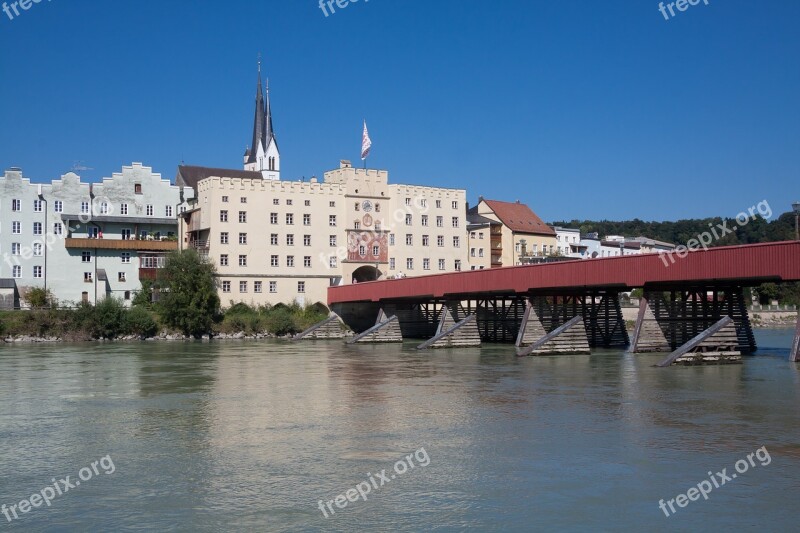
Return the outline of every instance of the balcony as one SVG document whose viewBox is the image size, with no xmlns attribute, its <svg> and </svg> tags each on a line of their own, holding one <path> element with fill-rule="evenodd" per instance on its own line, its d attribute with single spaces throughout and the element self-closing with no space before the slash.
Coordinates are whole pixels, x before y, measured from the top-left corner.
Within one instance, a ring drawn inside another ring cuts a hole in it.
<svg viewBox="0 0 800 533">
<path fill-rule="evenodd" d="M 142 251 L 176 251 L 178 248 L 178 243 L 176 239 L 168 240 L 134 240 L 99 238 L 67 238 L 65 241 L 65 248 L 96 249 L 125 250 Z"/>
</svg>

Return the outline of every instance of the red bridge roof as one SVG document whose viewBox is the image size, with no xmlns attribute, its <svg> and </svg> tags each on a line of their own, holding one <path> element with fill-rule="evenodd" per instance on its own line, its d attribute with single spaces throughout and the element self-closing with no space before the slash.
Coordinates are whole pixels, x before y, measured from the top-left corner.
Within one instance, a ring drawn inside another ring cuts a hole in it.
<svg viewBox="0 0 800 533">
<path fill-rule="evenodd" d="M 768 281 L 800 281 L 800 240 L 772 243 L 723 247 L 690 252 L 687 256 L 651 254 L 500 268 L 378 281 L 328 288 L 328 305 L 347 302 L 436 298 L 466 298 L 484 295 L 555 291 L 581 291 L 593 288 L 615 288 L 623 290 L 652 285 L 707 283 L 754 285 Z"/>
</svg>

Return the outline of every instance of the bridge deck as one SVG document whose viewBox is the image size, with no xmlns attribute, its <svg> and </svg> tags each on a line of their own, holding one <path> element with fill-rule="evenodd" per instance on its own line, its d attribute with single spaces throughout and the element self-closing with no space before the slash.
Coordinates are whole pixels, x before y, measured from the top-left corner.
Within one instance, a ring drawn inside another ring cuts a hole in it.
<svg viewBox="0 0 800 533">
<path fill-rule="evenodd" d="M 647 286 L 687 285 L 691 283 L 756 285 L 768 281 L 800 281 L 800 241 L 785 241 L 773 243 L 712 248 L 707 251 L 692 251 L 682 258 L 675 254 L 663 256 L 656 254 L 583 260 L 472 271 L 377 281 L 328 288 L 328 305 L 352 302 L 372 302 L 392 300 L 447 299 L 467 299 L 490 295 L 544 293 L 548 291 L 581 291 L 606 288 L 625 290 Z"/>
</svg>

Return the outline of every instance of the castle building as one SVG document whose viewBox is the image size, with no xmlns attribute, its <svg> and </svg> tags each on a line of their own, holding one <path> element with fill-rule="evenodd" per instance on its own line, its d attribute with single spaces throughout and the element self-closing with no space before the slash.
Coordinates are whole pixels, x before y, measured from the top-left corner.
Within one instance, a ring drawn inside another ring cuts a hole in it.
<svg viewBox="0 0 800 533">
<path fill-rule="evenodd" d="M 328 286 L 467 269 L 468 260 L 466 237 L 466 190 L 390 183 L 388 172 L 384 170 L 354 168 L 350 161 L 342 160 L 338 168 L 325 172 L 322 180 L 287 181 L 280 178 L 280 158 L 272 122 L 269 92 L 263 97 L 261 77 L 259 70 L 251 148 L 246 151 L 244 170 L 224 169 L 182 165 L 177 168 L 176 184 L 196 191 L 188 210 L 180 218 L 180 245 L 182 249 L 193 248 L 214 263 L 217 270 L 219 296 L 224 307 L 239 302 L 255 305 L 297 302 L 303 304 L 326 303 Z"/>
</svg>

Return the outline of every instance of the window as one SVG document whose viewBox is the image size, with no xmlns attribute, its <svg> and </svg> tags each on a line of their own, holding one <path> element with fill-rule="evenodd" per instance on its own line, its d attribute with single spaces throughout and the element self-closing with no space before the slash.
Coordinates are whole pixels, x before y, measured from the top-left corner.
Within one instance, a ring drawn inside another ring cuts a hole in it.
<svg viewBox="0 0 800 533">
<path fill-rule="evenodd" d="M 124 300 L 128 301 L 131 300 L 131 291 L 124 291 Z"/>
<path fill-rule="evenodd" d="M 254 293 L 262 293 L 262 288 L 263 282 L 261 281 L 254 281 L 254 288 L 253 286 Z"/>
<path fill-rule="evenodd" d="M 222 291 L 225 293 L 230 293 L 231 291 L 231 282 L 229 281 L 222 281 Z"/>
<path fill-rule="evenodd" d="M 229 242 L 229 233 L 227 232 L 221 232 L 220 235 L 220 244 L 228 244 Z"/>
<path fill-rule="evenodd" d="M 293 246 L 294 244 L 294 235 L 292 234 L 287 234 L 286 237 L 286 245 L 289 246 Z"/>
<path fill-rule="evenodd" d="M 272 293 L 277 293 L 277 282 L 275 281 L 270 281 L 269 284 L 269 292 Z"/>
<path fill-rule="evenodd" d="M 355 211 L 360 211 L 360 202 L 355 202 Z"/>
<path fill-rule="evenodd" d="M 274 246 L 277 246 L 278 244 L 278 234 L 271 234 L 270 239 L 270 244 Z"/>
<path fill-rule="evenodd" d="M 287 199 L 286 201 L 286 205 L 289 206 L 293 205 L 293 200 L 291 199 Z"/>
<path fill-rule="evenodd" d="M 120 207 L 120 211 L 122 215 L 127 215 L 128 213 L 128 204 L 126 203 L 122 203 Z"/>
<path fill-rule="evenodd" d="M 335 201 L 330 201 L 329 203 L 329 207 L 333 208 L 334 206 L 335 208 Z"/>
<path fill-rule="evenodd" d="M 311 256 L 304 256 L 303 263 L 304 267 L 306 268 L 310 268 L 311 266 Z"/>
<path fill-rule="evenodd" d="M 239 244 L 243 245 L 247 244 L 247 233 L 239 233 Z"/>
<path fill-rule="evenodd" d="M 53 231 L 54 235 L 62 235 L 63 233 L 63 224 L 57 222 L 53 224 Z"/>
<path fill-rule="evenodd" d="M 21 266 L 19 265 L 14 265 L 12 271 L 12 277 L 15 278 L 21 278 Z"/>
<path fill-rule="evenodd" d="M 42 212 L 43 201 L 38 199 L 35 199 L 33 204 L 34 212 Z"/>
<path fill-rule="evenodd" d="M 311 215 L 309 214 L 304 214 L 303 217 L 303 225 L 307 226 L 311 225 Z"/>
<path fill-rule="evenodd" d="M 83 201 L 81 203 L 81 208 L 80 210 L 81 214 L 89 214 L 89 202 Z"/>
<path fill-rule="evenodd" d="M 471 248 L 470 251 L 470 256 L 472 257 L 476 257 L 476 250 L 475 248 Z"/>
<path fill-rule="evenodd" d="M 395 258 L 390 258 L 389 261 L 389 266 L 390 270 L 394 270 L 395 268 Z"/>
<path fill-rule="evenodd" d="M 134 193 L 137 194 L 142 194 L 142 185 L 140 184 L 135 184 L 134 187 Z"/>
<path fill-rule="evenodd" d="M 280 205 L 280 202 L 278 198 L 274 198 L 273 201 L 273 205 Z"/>
<path fill-rule="evenodd" d="M 334 227 L 337 225 L 336 220 L 336 215 L 329 215 L 329 226 Z"/>
<path fill-rule="evenodd" d="M 422 226 L 428 226 L 428 215 L 421 215 L 421 222 Z"/>
<path fill-rule="evenodd" d="M 240 197 L 240 203 L 247 203 L 247 197 Z"/>
<path fill-rule="evenodd" d="M 484 238 L 484 234 L 483 232 L 479 232 L 478 235 L 479 240 Z"/>
<path fill-rule="evenodd" d="M 429 246 L 429 236 L 427 235 L 423 235 L 422 238 L 422 246 Z"/>
<path fill-rule="evenodd" d="M 220 210 L 220 222 L 228 222 L 228 211 L 226 210 Z"/>
<path fill-rule="evenodd" d="M 329 238 L 329 246 L 334 247 L 337 245 L 337 239 L 336 235 L 330 235 Z"/>
<path fill-rule="evenodd" d="M 16 212 L 21 211 L 21 200 L 17 199 L 12 199 L 12 211 Z"/>
<path fill-rule="evenodd" d="M 220 266 L 228 266 L 229 264 L 229 258 L 228 254 L 221 254 L 220 257 Z"/>
<path fill-rule="evenodd" d="M 452 217 L 452 227 L 457 228 L 459 227 L 459 217 Z"/>
<path fill-rule="evenodd" d="M 311 246 L 311 235 L 304 235 L 303 240 L 304 247 L 305 246 Z"/>
<path fill-rule="evenodd" d="M 91 252 L 89 251 L 83 251 L 81 255 L 83 264 L 84 263 L 90 263 L 91 261 Z"/>
<path fill-rule="evenodd" d="M 413 235 L 411 234 L 406 234 L 405 241 L 406 245 L 409 246 L 413 246 Z"/>
<path fill-rule="evenodd" d="M 443 259 L 439 259 L 438 262 L 438 266 L 439 270 L 445 270 L 445 260 Z"/>
<path fill-rule="evenodd" d="M 427 206 L 427 199 L 420 199 L 419 206 L 423 208 L 426 208 Z"/>
<path fill-rule="evenodd" d="M 372 254 L 374 257 L 378 257 L 380 254 L 380 248 L 378 245 L 374 245 L 372 248 Z"/>
<path fill-rule="evenodd" d="M 43 247 L 42 243 L 36 242 L 34 243 L 33 244 L 33 255 L 36 256 L 42 256 L 43 252 Z"/>
<path fill-rule="evenodd" d="M 412 215 L 410 214 L 406 214 L 405 217 L 405 223 L 408 227 L 408 225 L 412 225 Z"/>
<path fill-rule="evenodd" d="M 297 284 L 297 289 L 298 293 L 305 293 L 305 281 L 298 281 Z"/>
<path fill-rule="evenodd" d="M 131 236 L 131 230 L 129 229 L 123 229 L 122 228 L 121 233 L 122 240 L 130 240 Z"/>
<path fill-rule="evenodd" d="M 405 205 L 410 206 L 411 204 L 411 199 L 410 197 L 406 197 L 405 200 Z"/>
<path fill-rule="evenodd" d="M 304 202 L 304 206 L 310 206 L 310 200 L 305 200 Z"/>
<path fill-rule="evenodd" d="M 239 211 L 238 216 L 239 222 L 242 223 L 246 223 L 247 221 L 247 212 L 245 211 Z"/>
<path fill-rule="evenodd" d="M 435 203 L 436 208 L 441 208 L 441 200 L 436 200 Z"/>
<path fill-rule="evenodd" d="M 294 267 L 294 257 L 293 255 L 289 255 L 288 257 L 287 255 L 287 267 Z"/>
<path fill-rule="evenodd" d="M 21 244 L 19 243 L 12 243 L 12 255 L 20 255 L 21 253 Z"/>
<path fill-rule="evenodd" d="M 393 233 L 392 232 L 389 236 L 389 245 L 393 246 L 394 244 L 395 246 L 395 234 Z"/>
<path fill-rule="evenodd" d="M 228 203 L 229 201 L 229 197 L 227 196 L 223 196 L 222 195 L 221 200 L 224 203 Z"/>
<path fill-rule="evenodd" d="M 481 248 L 479 250 L 479 257 L 484 257 L 484 250 L 485 249 Z"/>
<path fill-rule="evenodd" d="M 460 246 L 460 237 L 458 236 L 454 236 L 453 239 L 453 247 L 455 248 L 459 248 Z"/>
<path fill-rule="evenodd" d="M 457 271 L 461 271 L 462 267 L 461 260 L 457 259 L 454 264 L 456 272 Z"/>
<path fill-rule="evenodd" d="M 270 216 L 270 223 L 273 224 L 278 224 L 278 214 L 276 213 L 271 213 Z"/>
<path fill-rule="evenodd" d="M 55 201 L 54 202 L 54 212 L 59 213 L 63 212 L 63 203 L 61 200 L 57 200 Z"/>
<path fill-rule="evenodd" d="M 104 215 L 108 214 L 109 208 L 109 206 L 107 202 L 102 202 L 100 208 L 100 214 Z"/>
<path fill-rule="evenodd" d="M 443 227 L 443 217 L 441 216 L 437 216 L 436 219 L 436 226 L 439 227 Z"/>
<path fill-rule="evenodd" d="M 91 227 L 88 233 L 90 238 L 95 238 L 95 239 L 99 238 L 99 234 L 100 230 L 98 227 Z M 146 237 L 146 232 L 144 232 L 143 238 Z"/>
<path fill-rule="evenodd" d="M 354 229 L 360 229 L 361 225 L 361 223 L 357 221 L 355 222 L 354 223 Z"/>
<path fill-rule="evenodd" d="M 124 272 L 118 272 L 118 282 L 126 282 L 126 273 Z"/>
<path fill-rule="evenodd" d="M 165 216 L 171 218 L 173 215 L 173 206 L 171 205 L 166 205 L 165 208 Z"/>
<path fill-rule="evenodd" d="M 424 258 L 423 261 L 423 270 L 430 270 L 430 259 L 428 258 Z"/>
<path fill-rule="evenodd" d="M 444 236 L 440 235 L 438 236 L 437 237 L 437 246 L 439 247 L 443 247 L 444 245 Z"/>
<path fill-rule="evenodd" d="M 291 213 L 287 213 L 286 216 L 286 225 L 293 225 L 293 214 Z"/>
<path fill-rule="evenodd" d="M 93 273 L 91 272 L 84 272 L 84 282 L 92 282 L 93 280 Z"/>
<path fill-rule="evenodd" d="M 146 206 L 146 215 L 149 216 L 153 216 L 154 212 L 154 210 L 153 205 L 149 204 L 147 205 Z"/>
<path fill-rule="evenodd" d="M 248 285 L 247 281 L 240 281 L 239 284 L 239 292 L 242 293 L 247 293 L 248 291 Z"/>
<path fill-rule="evenodd" d="M 278 267 L 279 265 L 279 256 L 277 255 L 271 255 L 270 264 L 271 267 Z"/>
<path fill-rule="evenodd" d="M 331 256 L 329 259 L 329 267 L 332 268 L 336 268 L 337 266 L 337 259 L 335 256 Z"/>
<path fill-rule="evenodd" d="M 247 265 L 247 255 L 239 255 L 238 259 L 238 263 L 240 267 L 246 267 Z"/>
<path fill-rule="evenodd" d="M 406 267 L 408 270 L 413 270 L 413 258 L 407 258 L 407 262 Z"/>
<path fill-rule="evenodd" d="M 456 201 L 452 201 L 451 204 L 452 209 L 458 209 L 458 202 Z"/>
<path fill-rule="evenodd" d="M 359 255 L 363 258 L 366 254 L 366 248 L 364 245 L 360 245 L 358 251 Z"/>
</svg>

